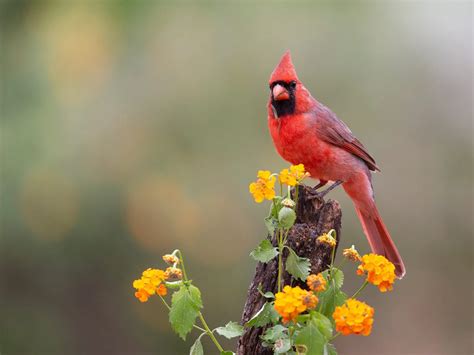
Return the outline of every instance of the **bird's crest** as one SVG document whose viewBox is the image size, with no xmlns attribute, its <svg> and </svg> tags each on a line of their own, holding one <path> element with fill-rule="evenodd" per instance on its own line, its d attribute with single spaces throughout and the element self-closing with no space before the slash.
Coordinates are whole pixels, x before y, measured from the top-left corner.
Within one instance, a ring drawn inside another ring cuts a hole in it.
<svg viewBox="0 0 474 355">
<path fill-rule="evenodd" d="M 285 52 L 280 61 L 272 73 L 270 78 L 269 83 L 270 84 L 274 82 L 279 81 L 289 82 L 293 80 L 297 81 L 298 79 L 296 72 L 291 59 L 291 55 L 289 50 Z"/>
</svg>

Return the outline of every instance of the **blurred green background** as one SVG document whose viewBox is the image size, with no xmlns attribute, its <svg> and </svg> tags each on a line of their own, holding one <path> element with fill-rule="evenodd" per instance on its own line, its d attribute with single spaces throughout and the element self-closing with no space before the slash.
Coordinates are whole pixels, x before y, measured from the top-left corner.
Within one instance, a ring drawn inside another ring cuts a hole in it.
<svg viewBox="0 0 474 355">
<path fill-rule="evenodd" d="M 376 158 L 383 172 L 374 178 L 379 208 L 406 262 L 408 275 L 387 295 L 370 288 L 362 298 L 376 308 L 375 326 L 372 336 L 340 338 L 335 342 L 341 354 L 472 354 L 472 5 L 470 1 L 262 2 L 181 3 L 150 1 L 1 1 L 1 138 L 0 353 L 8 354 L 186 354 L 196 334 L 183 343 L 170 329 L 164 308 L 156 298 L 143 305 L 134 298 L 131 283 L 146 267 L 164 267 L 160 255 L 180 247 L 187 257 L 191 276 L 204 293 L 205 313 L 211 326 L 223 325 L 229 320 L 239 320 L 255 265 L 247 254 L 266 235 L 262 220 L 268 207 L 255 204 L 247 190 L 258 169 L 278 170 L 287 166 L 274 150 L 265 122 L 269 75 L 285 50 L 290 48 L 300 77 L 314 96 L 337 112 Z M 330 196 L 339 200 L 344 210 L 342 243 L 369 251 L 349 198 L 339 189 Z M 346 267 L 348 291 L 355 289 L 360 282 L 351 266 Z M 210 354 L 216 353 L 207 339 L 204 345 Z"/>
</svg>

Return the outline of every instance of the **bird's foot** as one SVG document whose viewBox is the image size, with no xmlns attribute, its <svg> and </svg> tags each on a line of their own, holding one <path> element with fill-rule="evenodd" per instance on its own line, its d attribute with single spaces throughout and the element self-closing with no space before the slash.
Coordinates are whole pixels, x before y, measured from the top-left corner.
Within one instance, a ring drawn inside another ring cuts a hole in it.
<svg viewBox="0 0 474 355">
<path fill-rule="evenodd" d="M 340 180 L 337 180 L 330 186 L 326 189 L 322 191 L 317 191 L 317 190 L 320 186 L 324 186 L 324 184 L 321 185 L 321 182 L 309 191 L 308 190 L 309 194 L 308 198 L 311 200 L 312 199 L 316 199 L 322 201 L 324 200 L 325 195 L 338 186 L 344 182 Z"/>
</svg>

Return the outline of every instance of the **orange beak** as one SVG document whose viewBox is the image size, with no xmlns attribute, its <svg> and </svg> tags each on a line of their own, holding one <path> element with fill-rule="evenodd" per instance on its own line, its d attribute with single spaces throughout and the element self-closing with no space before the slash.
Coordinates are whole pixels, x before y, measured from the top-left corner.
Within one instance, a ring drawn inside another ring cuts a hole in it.
<svg viewBox="0 0 474 355">
<path fill-rule="evenodd" d="M 286 88 L 279 84 L 278 84 L 273 87 L 272 92 L 273 98 L 275 101 L 288 100 L 290 97 L 289 93 Z"/>
</svg>

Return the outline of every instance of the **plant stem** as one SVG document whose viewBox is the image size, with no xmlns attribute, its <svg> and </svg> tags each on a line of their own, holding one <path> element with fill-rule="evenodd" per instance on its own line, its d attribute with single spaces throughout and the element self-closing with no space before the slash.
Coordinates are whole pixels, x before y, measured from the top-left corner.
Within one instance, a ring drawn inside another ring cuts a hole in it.
<svg viewBox="0 0 474 355">
<path fill-rule="evenodd" d="M 199 312 L 199 317 L 205 329 L 205 331 L 214 343 L 220 352 L 222 352 L 224 351 L 222 347 L 219 343 L 210 329 L 207 324 L 201 312 Z"/>
<path fill-rule="evenodd" d="M 183 255 L 182 254 L 180 250 L 178 248 L 177 252 L 179 255 L 180 262 L 181 264 L 181 268 L 183 272 L 184 280 L 187 281 L 188 281 L 188 279 L 185 268 Z"/>
<path fill-rule="evenodd" d="M 368 281 L 366 279 L 365 281 L 362 285 L 350 298 L 354 298 L 368 285 Z"/>
<path fill-rule="evenodd" d="M 338 333 L 333 336 L 333 337 L 329 339 L 329 342 L 333 341 L 334 339 L 338 337 L 341 333 L 339 331 Z"/>
<path fill-rule="evenodd" d="M 281 287 L 282 269 L 283 265 L 282 260 L 283 246 L 282 237 L 282 233 L 281 229 L 279 229 L 278 246 L 279 255 L 278 262 L 278 277 L 277 281 L 278 283 L 277 288 L 279 293 L 281 291 Z"/>
<path fill-rule="evenodd" d="M 299 188 L 299 187 L 298 183 L 295 187 L 295 209 L 297 209 L 298 205 Z"/>
</svg>

